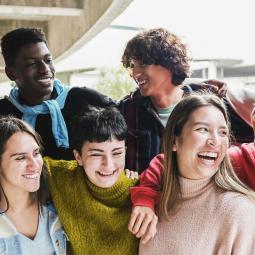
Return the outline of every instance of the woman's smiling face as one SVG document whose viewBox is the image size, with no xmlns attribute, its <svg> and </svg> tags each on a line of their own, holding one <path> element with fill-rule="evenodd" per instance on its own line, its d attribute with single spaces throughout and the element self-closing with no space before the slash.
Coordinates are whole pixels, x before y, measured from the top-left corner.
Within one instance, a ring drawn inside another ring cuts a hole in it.
<svg viewBox="0 0 255 255">
<path fill-rule="evenodd" d="M 177 159 L 180 175 L 186 178 L 193 179 L 211 178 L 217 171 L 224 157 L 229 146 L 229 132 L 225 118 L 221 111 L 217 108 L 213 106 L 203 106 L 193 112 L 184 126 L 181 134 L 175 138 L 175 143 L 173 149 L 177 154 Z"/>
</svg>

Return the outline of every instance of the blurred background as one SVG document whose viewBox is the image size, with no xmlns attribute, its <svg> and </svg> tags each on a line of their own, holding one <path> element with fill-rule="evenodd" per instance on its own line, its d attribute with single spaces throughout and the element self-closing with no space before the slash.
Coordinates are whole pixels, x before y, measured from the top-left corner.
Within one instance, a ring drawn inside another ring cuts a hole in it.
<svg viewBox="0 0 255 255">
<path fill-rule="evenodd" d="M 87 17 L 85 10 L 92 8 L 100 9 L 99 1 L 103 2 L 104 6 L 93 23 L 84 30 L 80 29 L 80 38 L 71 42 L 61 53 L 54 49 L 59 47 L 54 45 L 53 31 L 59 31 L 56 40 L 61 41 L 79 26 L 83 26 L 88 19 L 84 18 L 79 24 L 73 17 L 71 22 L 66 17 L 60 21 L 60 25 L 51 26 L 52 17 L 47 20 L 51 21 L 46 28 L 49 41 L 49 47 L 55 59 L 57 77 L 70 86 L 86 86 L 94 88 L 117 99 L 126 95 L 137 86 L 121 66 L 121 57 L 127 41 L 143 29 L 163 27 L 178 35 L 188 45 L 192 58 L 192 77 L 206 79 L 215 78 L 226 81 L 231 86 L 249 86 L 255 89 L 255 36 L 253 32 L 253 25 L 255 21 L 254 9 L 255 5 L 254 0 L 237 0 L 233 1 L 227 0 L 194 0 L 190 1 L 184 0 L 116 0 L 108 1 L 98 0 L 96 5 L 86 5 L 85 1 L 75 1 L 79 4 L 68 9 L 80 10 L 80 14 L 72 14 L 78 16 L 82 14 Z M 0 87 L 0 96 L 8 95 L 11 85 L 2 72 Z M 7 13 L 0 21 L 0 27 L 7 18 Z M 30 15 L 20 13 L 21 20 Z M 69 23 L 72 24 L 68 31 Z M 0 16 L 2 7 L 0 5 Z"/>
</svg>

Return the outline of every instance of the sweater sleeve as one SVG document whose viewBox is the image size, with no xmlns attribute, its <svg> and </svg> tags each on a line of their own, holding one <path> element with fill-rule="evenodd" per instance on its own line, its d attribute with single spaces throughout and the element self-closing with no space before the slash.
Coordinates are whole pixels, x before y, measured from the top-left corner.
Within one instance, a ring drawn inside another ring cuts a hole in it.
<svg viewBox="0 0 255 255">
<path fill-rule="evenodd" d="M 90 105 L 102 107 L 115 106 L 116 108 L 117 104 L 118 103 L 107 96 L 93 89 L 92 89 L 85 87 L 75 87 L 71 89 L 69 93 L 71 96 L 71 98 L 75 98 L 75 101 L 72 101 L 72 105 L 73 104 L 80 109 L 84 109 L 86 105 Z"/>
<path fill-rule="evenodd" d="M 154 210 L 155 205 L 159 203 L 160 197 L 160 190 L 161 180 L 163 172 L 163 161 L 164 157 L 163 154 L 159 154 L 152 159 L 149 166 L 140 176 L 140 181 L 139 186 L 133 187 L 130 189 L 131 195 L 131 199 L 133 206 L 145 206 L 149 207 Z"/>
<path fill-rule="evenodd" d="M 231 161 L 231 162 L 236 173 L 240 180 L 250 187 L 251 189 L 255 190 L 255 147 L 254 143 L 251 143 L 247 144 L 242 144 L 241 147 L 235 146 L 230 147 L 229 151 L 228 151 Z"/>
</svg>

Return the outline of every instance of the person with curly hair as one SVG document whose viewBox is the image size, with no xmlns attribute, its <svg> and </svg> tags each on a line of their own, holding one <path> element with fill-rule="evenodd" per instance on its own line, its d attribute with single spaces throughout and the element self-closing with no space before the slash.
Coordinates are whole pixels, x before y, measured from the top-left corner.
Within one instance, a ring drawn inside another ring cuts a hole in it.
<svg viewBox="0 0 255 255">
<path fill-rule="evenodd" d="M 156 155 L 161 152 L 161 139 L 168 119 L 175 105 L 186 95 L 194 91 L 208 89 L 213 90 L 215 84 L 219 89 L 219 81 L 215 80 L 211 80 L 207 81 L 208 87 L 205 83 L 184 85 L 184 81 L 190 74 L 190 58 L 187 46 L 183 43 L 179 37 L 163 28 L 157 28 L 140 32 L 128 42 L 124 51 L 122 58 L 123 66 L 129 70 L 131 76 L 138 85 L 138 89 L 120 101 L 120 109 L 124 116 L 128 126 L 128 132 L 126 162 L 126 167 L 140 173 L 147 168 L 151 159 Z M 233 129 L 237 142 L 241 143 L 245 142 L 249 142 L 253 140 L 253 130 L 231 107 L 226 99 L 225 102 L 231 114 L 231 120 Z M 217 94 L 221 94 L 220 89 Z M 188 84 L 186 80 L 185 84 Z"/>
</svg>

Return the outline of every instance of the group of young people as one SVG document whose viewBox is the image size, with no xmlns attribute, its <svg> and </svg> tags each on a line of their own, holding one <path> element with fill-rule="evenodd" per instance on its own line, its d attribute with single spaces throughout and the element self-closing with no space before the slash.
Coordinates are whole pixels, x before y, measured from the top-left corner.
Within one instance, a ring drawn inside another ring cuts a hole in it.
<svg viewBox="0 0 255 255">
<path fill-rule="evenodd" d="M 246 110 L 253 114 L 250 122 L 237 105 L 240 98 L 227 89 L 227 94 L 222 93 L 223 83 L 213 80 L 198 84 L 183 85 L 189 76 L 190 60 L 185 46 L 177 36 L 162 28 L 141 32 L 129 41 L 123 54 L 122 61 L 138 85 L 138 89 L 125 98 L 117 102 L 94 90 L 83 87 L 69 88 L 56 79 L 54 66 L 44 33 L 38 28 L 20 28 L 10 32 L 1 39 L 1 47 L 6 66 L 5 70 L 8 77 L 16 83 L 9 96 L 0 100 L 0 153 L 0 254 L 192 254 L 253 254 L 255 250 L 255 223 L 252 219 L 255 212 L 255 173 L 255 151 L 254 144 L 255 114 L 253 110 L 255 99 L 254 92 L 245 93 Z M 125 177 L 124 167 L 140 173 L 140 181 Z M 231 138 L 232 132 L 236 143 L 250 143 L 234 147 Z M 134 209 L 130 200 L 129 189 Z"/>
</svg>

